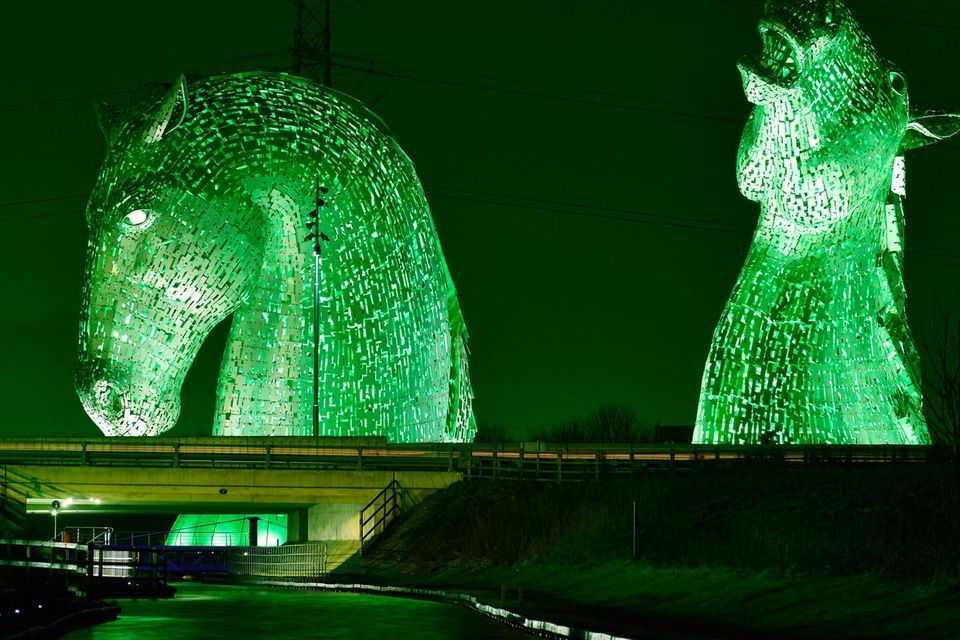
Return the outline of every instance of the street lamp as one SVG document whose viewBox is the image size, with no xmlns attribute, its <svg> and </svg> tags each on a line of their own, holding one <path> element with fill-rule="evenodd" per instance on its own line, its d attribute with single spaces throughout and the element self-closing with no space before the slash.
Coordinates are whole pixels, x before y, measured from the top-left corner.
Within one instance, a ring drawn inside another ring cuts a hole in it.
<svg viewBox="0 0 960 640">
<path fill-rule="evenodd" d="M 61 502 L 58 500 L 53 500 L 51 503 L 51 513 L 53 516 L 53 540 L 56 540 L 57 536 L 57 519 L 58 513 L 61 507 Z"/>
</svg>

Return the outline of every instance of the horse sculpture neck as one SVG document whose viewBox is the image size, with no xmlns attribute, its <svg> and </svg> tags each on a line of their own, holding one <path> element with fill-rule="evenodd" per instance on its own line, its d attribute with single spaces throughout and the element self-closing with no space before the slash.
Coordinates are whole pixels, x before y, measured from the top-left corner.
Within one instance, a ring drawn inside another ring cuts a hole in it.
<svg viewBox="0 0 960 640">
<path fill-rule="evenodd" d="M 906 322 L 902 273 L 903 197 L 903 161 L 900 155 L 910 124 L 909 102 L 902 76 L 880 56 L 841 3 L 818 3 L 796 0 L 770 0 L 759 26 L 765 50 L 757 57 L 744 57 L 739 64 L 746 96 L 755 105 L 742 135 L 738 159 L 738 180 L 742 194 L 761 204 L 761 215 L 751 249 L 716 330 L 704 374 L 694 442 L 713 443 L 919 444 L 929 441 L 921 406 L 918 360 Z"/>
</svg>

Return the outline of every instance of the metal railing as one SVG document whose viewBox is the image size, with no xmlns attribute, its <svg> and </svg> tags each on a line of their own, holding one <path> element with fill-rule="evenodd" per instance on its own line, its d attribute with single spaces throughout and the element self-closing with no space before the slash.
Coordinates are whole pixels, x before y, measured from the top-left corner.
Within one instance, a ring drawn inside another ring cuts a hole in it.
<svg viewBox="0 0 960 640">
<path fill-rule="evenodd" d="M 596 477 L 602 473 L 629 472 L 637 468 L 694 466 L 713 461 L 733 463 L 747 462 L 826 463 L 854 464 L 928 461 L 932 450 L 929 446 L 879 445 L 752 446 L 672 444 L 588 444 L 522 443 L 500 445 L 424 443 L 388 445 L 384 439 L 368 438 L 355 445 L 338 438 L 333 445 L 316 438 L 148 438 L 114 437 L 98 439 L 70 438 L 0 438 L 0 464 L 224 468 L 369 470 L 458 472 L 468 477 L 515 477 L 562 480 Z"/>
<path fill-rule="evenodd" d="M 166 560 L 156 549 L 144 548 L 122 548 L 66 542 L 13 539 L 2 539 L 0 543 L 0 566 L 12 571 L 31 573 L 41 572 L 46 576 L 58 574 L 86 593 L 100 592 L 118 583 L 128 585 L 136 583 L 138 588 L 152 590 L 167 584 Z"/>
<path fill-rule="evenodd" d="M 371 542 L 375 536 L 383 532 L 387 525 L 400 513 L 400 487 L 398 482 L 395 478 L 364 507 L 360 510 L 359 519 L 359 539 L 361 556 L 365 546 Z"/>
<path fill-rule="evenodd" d="M 166 584 L 170 575 L 209 574 L 226 575 L 242 578 L 271 577 L 293 579 L 326 577 L 328 569 L 327 544 L 322 542 L 286 545 L 273 547 L 168 547 L 163 545 L 141 546 L 118 545 L 106 546 L 59 542 L 5 539 L 0 541 L 0 567 L 16 568 L 20 570 L 54 572 L 85 579 L 84 589 L 100 586 L 111 579 L 135 580 L 140 583 Z"/>
<path fill-rule="evenodd" d="M 114 531 L 113 527 L 104 526 L 96 527 L 66 527 L 60 532 L 59 539 L 64 542 L 70 542 L 89 545 L 89 544 L 110 545 L 114 540 Z"/>
<path fill-rule="evenodd" d="M 273 577 L 293 579 L 326 577 L 327 571 L 327 545 L 323 542 L 317 542 L 268 547 L 231 548 L 226 555 L 226 566 L 230 574 L 243 577 Z"/>
</svg>

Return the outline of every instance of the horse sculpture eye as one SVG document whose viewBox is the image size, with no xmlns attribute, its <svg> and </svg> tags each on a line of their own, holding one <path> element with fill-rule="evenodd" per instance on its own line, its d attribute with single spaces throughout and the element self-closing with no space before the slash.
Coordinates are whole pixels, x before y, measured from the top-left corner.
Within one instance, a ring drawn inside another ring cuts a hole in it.
<svg viewBox="0 0 960 640">
<path fill-rule="evenodd" d="M 123 220 L 124 224 L 131 226 L 140 226 L 146 223 L 151 215 L 148 212 L 142 209 L 136 209 L 126 215 Z"/>
</svg>

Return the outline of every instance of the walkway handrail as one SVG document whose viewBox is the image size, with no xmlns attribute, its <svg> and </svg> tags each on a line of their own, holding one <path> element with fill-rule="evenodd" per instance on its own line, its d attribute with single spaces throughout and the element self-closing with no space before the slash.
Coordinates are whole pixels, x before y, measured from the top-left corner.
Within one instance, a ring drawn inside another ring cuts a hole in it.
<svg viewBox="0 0 960 640">
<path fill-rule="evenodd" d="M 359 538 L 361 555 L 368 539 L 372 539 L 374 535 L 383 531 L 388 523 L 399 514 L 400 506 L 400 486 L 398 480 L 394 479 L 383 489 L 365 506 L 360 510 L 359 519 Z M 364 515 L 371 507 L 375 507 L 371 513 Z"/>
</svg>

